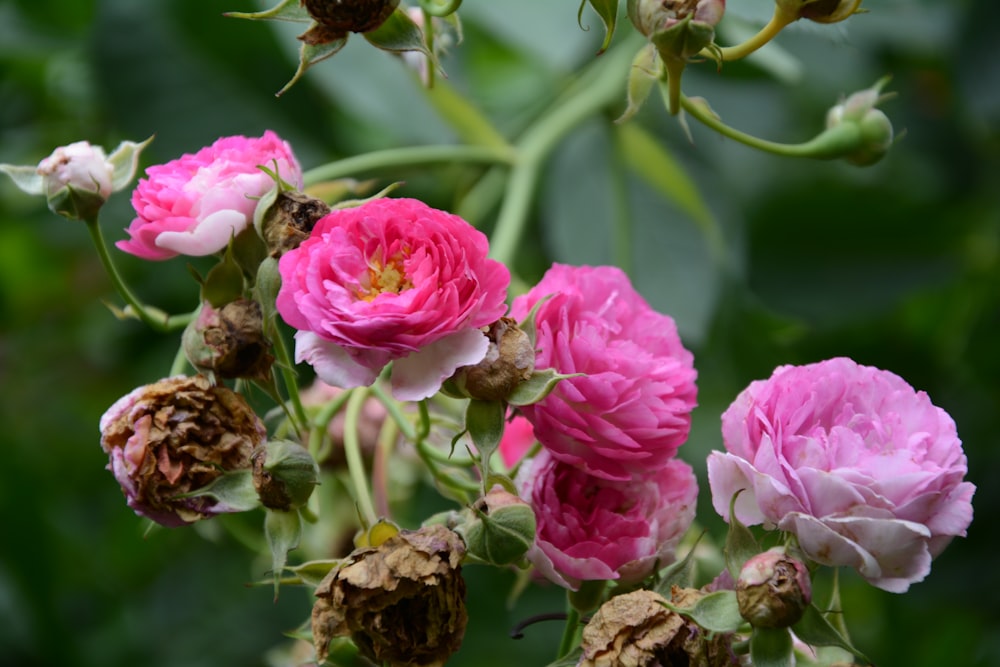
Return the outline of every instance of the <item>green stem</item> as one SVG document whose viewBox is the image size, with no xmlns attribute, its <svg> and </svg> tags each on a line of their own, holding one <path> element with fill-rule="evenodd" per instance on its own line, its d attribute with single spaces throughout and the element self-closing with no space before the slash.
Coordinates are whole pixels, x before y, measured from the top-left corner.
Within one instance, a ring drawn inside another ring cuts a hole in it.
<svg viewBox="0 0 1000 667">
<path fill-rule="evenodd" d="M 740 44 L 722 48 L 715 54 L 720 56 L 722 61 L 733 61 L 746 57 L 765 45 L 775 37 L 786 27 L 799 18 L 794 15 L 789 15 L 776 6 L 773 14 L 770 20 L 757 34 Z M 713 55 L 705 49 L 701 54 L 709 57 Z"/>
<path fill-rule="evenodd" d="M 386 394 L 384 390 L 376 383 L 370 387 L 371 391 L 380 402 L 382 403 L 391 419 L 396 422 L 405 438 L 411 441 L 417 441 L 417 431 L 414 425 L 411 421 L 403 412 L 398 402 L 394 399 Z"/>
<path fill-rule="evenodd" d="M 294 418 L 296 431 L 301 435 L 309 421 L 304 408 L 302 404 L 298 388 L 297 379 L 291 357 L 283 336 L 275 321 L 270 332 L 277 364 L 290 401 L 292 405 L 292 414 Z"/>
<path fill-rule="evenodd" d="M 398 425 L 394 420 L 384 420 L 376 442 L 376 447 L 373 465 L 373 490 L 376 508 L 379 516 L 390 517 L 389 494 L 389 480 L 388 463 L 400 432 Z"/>
<path fill-rule="evenodd" d="M 117 292 L 128 305 L 126 311 L 134 314 L 143 322 L 158 332 L 166 332 L 185 327 L 194 317 L 193 313 L 181 315 L 170 315 L 159 309 L 143 304 L 132 292 L 125 283 L 117 269 L 109 252 L 98 220 L 96 216 L 94 218 L 85 220 L 86 225 L 103 266 Z"/>
<path fill-rule="evenodd" d="M 358 424 L 361 411 L 369 392 L 367 388 L 351 389 L 351 395 L 347 403 L 345 414 L 344 444 L 346 461 L 356 500 L 360 511 L 368 527 L 374 526 L 378 522 L 378 517 L 375 512 L 366 477 L 358 433 Z"/>
<path fill-rule="evenodd" d="M 172 377 L 184 374 L 188 366 L 188 360 L 184 351 L 183 345 L 179 346 L 172 363 L 168 377 Z"/>
<path fill-rule="evenodd" d="M 576 642 L 576 638 L 579 627 L 580 617 L 579 611 L 569 603 L 568 606 L 567 617 L 562 638 L 558 650 L 557 659 L 567 655 L 573 648 Z"/>
<path fill-rule="evenodd" d="M 604 54 L 595 64 L 577 79 L 568 94 L 568 99 L 561 99 L 529 128 L 515 146 L 518 158 L 511 171 L 505 195 L 491 241 L 491 257 L 508 265 L 514 257 L 524 230 L 542 166 L 553 150 L 568 133 L 599 110 L 619 101 L 623 92 L 633 54 L 633 42 L 629 41 Z"/>
<path fill-rule="evenodd" d="M 309 185 L 328 180 L 356 175 L 360 173 L 403 167 L 424 166 L 441 163 L 466 162 L 492 164 L 512 164 L 515 160 L 514 152 L 510 148 L 487 146 L 446 145 L 428 145 L 387 149 L 350 157 L 323 165 L 307 171 L 304 175 L 304 182 Z"/>
<path fill-rule="evenodd" d="M 322 408 L 313 420 L 309 432 L 308 450 L 316 461 L 323 461 L 329 454 L 332 447 L 332 442 L 328 436 L 329 424 L 344 405 L 350 397 L 350 393 L 345 391 L 339 394 Z"/>
<path fill-rule="evenodd" d="M 787 144 L 761 139 L 735 129 L 725 124 L 715 115 L 704 101 L 694 101 L 682 95 L 680 101 L 683 109 L 702 123 L 720 134 L 753 148 L 784 157 L 804 157 L 818 159 L 837 159 L 857 150 L 861 142 L 860 129 L 853 123 L 844 123 L 828 129 L 806 142 L 795 144 Z"/>
</svg>

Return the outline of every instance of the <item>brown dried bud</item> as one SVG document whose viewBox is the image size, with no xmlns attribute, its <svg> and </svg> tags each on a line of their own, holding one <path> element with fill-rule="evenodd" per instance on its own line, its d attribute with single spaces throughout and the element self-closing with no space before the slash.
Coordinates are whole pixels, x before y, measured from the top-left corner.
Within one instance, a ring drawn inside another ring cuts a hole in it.
<svg viewBox="0 0 1000 667">
<path fill-rule="evenodd" d="M 306 449 L 297 443 L 284 440 L 272 440 L 255 451 L 252 458 L 253 469 L 252 476 L 253 485 L 263 506 L 267 508 L 282 511 L 289 511 L 304 506 L 318 484 L 319 472 L 318 465 Z"/>
<path fill-rule="evenodd" d="M 281 190 L 277 193 L 275 201 L 268 209 L 263 218 L 262 234 L 271 256 L 277 258 L 286 252 L 296 248 L 309 236 L 317 221 L 329 213 L 332 209 L 323 201 L 298 192 Z"/>
<path fill-rule="evenodd" d="M 183 343 L 185 354 L 193 366 L 201 372 L 212 373 L 225 379 L 240 378 L 266 381 L 270 376 L 270 371 L 274 358 L 270 352 L 271 344 L 263 332 L 263 318 L 260 304 L 255 301 L 240 298 L 217 309 L 207 302 L 203 302 L 197 318 L 188 325 L 183 335 Z"/>
<path fill-rule="evenodd" d="M 608 667 L 612 666 L 651 667 L 662 665 L 689 665 L 693 667 L 720 667 L 738 664 L 729 647 L 726 635 L 718 634 L 711 638 L 697 625 L 663 606 L 664 598 L 657 593 L 647 590 L 638 590 L 613 597 L 601 606 L 583 630 L 582 643 L 583 654 L 579 667 Z M 703 594 L 698 591 L 673 587 L 671 601 L 676 607 L 691 607 Z"/>
<path fill-rule="evenodd" d="M 358 549 L 319 584 L 315 593 L 317 599 L 312 612 L 312 632 L 319 663 L 326 659 L 331 638 L 349 635 L 364 655 L 380 664 L 418 666 L 443 664 L 461 645 L 467 621 L 464 599 L 465 587 L 460 565 L 464 552 L 464 543 L 455 533 L 440 525 L 431 525 L 416 531 L 403 531 L 385 541 L 377 548 Z"/>
<path fill-rule="evenodd" d="M 840 22 L 845 20 L 854 14 L 864 12 L 859 8 L 863 0 L 777 0 L 778 9 L 792 16 L 826 24 Z"/>
<path fill-rule="evenodd" d="M 787 555 L 782 547 L 776 547 L 750 558 L 744 565 L 736 584 L 736 593 L 740 614 L 755 627 L 770 628 L 783 628 L 791 626 L 801 618 L 811 601 L 811 585 L 808 571 L 802 562 Z"/>
<path fill-rule="evenodd" d="M 137 389 L 117 401 L 100 419 L 102 448 L 110 455 L 109 467 L 122 487 L 129 506 L 139 514 L 167 526 L 179 526 L 223 512 L 240 511 L 210 496 L 181 497 L 207 486 L 226 472 L 250 469 L 252 451 L 267 437 L 264 425 L 240 395 L 223 386 L 214 386 L 205 376 L 169 378 Z"/>
<path fill-rule="evenodd" d="M 300 0 L 300 4 L 304 6 L 317 25 L 299 37 L 308 44 L 314 45 L 327 43 L 343 37 L 350 32 L 363 33 L 378 29 L 389 17 L 399 4 L 399 0 Z"/>
<path fill-rule="evenodd" d="M 477 364 L 460 368 L 452 378 L 456 390 L 464 396 L 481 400 L 496 401 L 506 399 L 519 384 L 530 378 L 534 370 L 535 354 L 528 335 L 518 327 L 515 319 L 504 317 L 491 324 L 486 334 L 490 342 L 485 358 Z"/>
</svg>

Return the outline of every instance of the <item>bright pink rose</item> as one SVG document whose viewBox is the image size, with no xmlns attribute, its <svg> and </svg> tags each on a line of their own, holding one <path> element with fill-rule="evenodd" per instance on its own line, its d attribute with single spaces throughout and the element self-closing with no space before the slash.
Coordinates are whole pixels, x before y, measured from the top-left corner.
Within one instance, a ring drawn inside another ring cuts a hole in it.
<svg viewBox="0 0 1000 667">
<path fill-rule="evenodd" d="M 633 288 L 624 272 L 614 267 L 577 267 L 555 264 L 537 285 L 512 303 L 511 316 L 521 321 L 539 300 L 552 295 L 537 311 L 536 368 L 553 368 L 562 374 L 583 373 L 587 375 L 561 381 L 547 399 L 521 409 L 534 426 L 536 436 L 555 457 L 608 480 L 623 480 L 664 464 L 687 438 L 690 427 L 690 413 L 697 401 L 692 354 L 682 346 L 672 317 L 655 312 Z"/>
<path fill-rule="evenodd" d="M 322 381 L 343 388 L 370 385 L 388 362 L 393 362 L 392 381 L 394 395 L 401 400 L 418 400 L 431 396 L 458 367 L 477 363 L 484 358 L 490 343 L 480 328 L 493 323 L 505 313 L 506 290 L 511 276 L 505 266 L 487 257 L 487 237 L 457 216 L 431 208 L 417 200 L 381 198 L 354 208 L 335 210 L 318 221 L 308 239 L 281 257 L 278 268 L 283 280 L 276 306 L 283 319 L 296 330 L 296 360 L 311 364 Z"/>
<path fill-rule="evenodd" d="M 535 542 L 526 556 L 544 576 L 558 585 L 575 590 L 583 580 L 620 580 L 624 583 L 635 582 L 650 574 L 654 567 L 668 565 L 673 561 L 675 548 L 693 520 L 697 494 L 697 481 L 689 465 L 674 458 L 658 469 L 627 482 L 610 481 L 592 476 L 577 467 L 560 461 L 544 449 L 521 469 L 516 480 L 520 495 L 534 508 L 537 525 Z"/>
<path fill-rule="evenodd" d="M 258 167 L 264 167 L 277 172 L 280 178 L 296 187 L 302 188 L 301 169 L 288 144 L 269 129 L 260 139 L 235 136 L 222 138 L 194 154 L 187 154 L 164 165 L 152 166 L 146 170 L 147 178 L 141 179 L 132 196 L 132 204 L 137 214 L 127 230 L 130 238 L 116 243 L 119 249 L 145 259 L 164 260 L 180 255 L 195 256 L 209 255 L 223 250 L 233 236 L 245 230 L 252 222 L 257 200 L 275 186 L 274 179 Z"/>
<path fill-rule="evenodd" d="M 503 435 L 499 445 L 499 453 L 504 464 L 510 469 L 520 461 L 536 442 L 533 426 L 525 417 L 518 415 L 506 423 Z"/>
<path fill-rule="evenodd" d="M 723 441 L 729 453 L 713 452 L 707 461 L 714 509 L 728 520 L 730 501 L 737 490 L 736 515 L 743 524 L 770 524 L 796 535 L 805 555 L 828 566 L 851 566 L 872 584 L 890 592 L 903 592 L 928 574 L 932 558 L 942 551 L 954 535 L 965 535 L 972 518 L 971 498 L 976 487 L 963 480 L 968 469 L 952 418 L 896 375 L 842 357 L 810 365 L 778 367 L 770 379 L 751 383 L 722 416 Z"/>
</svg>

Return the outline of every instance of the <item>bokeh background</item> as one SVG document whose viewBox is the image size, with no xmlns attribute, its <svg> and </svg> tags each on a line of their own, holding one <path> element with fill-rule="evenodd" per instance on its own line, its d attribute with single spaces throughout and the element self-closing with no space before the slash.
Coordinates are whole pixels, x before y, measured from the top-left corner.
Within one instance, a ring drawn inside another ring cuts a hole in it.
<svg viewBox="0 0 1000 667">
<path fill-rule="evenodd" d="M 551 261 L 621 264 L 653 305 L 674 316 L 699 368 L 700 403 L 683 456 L 703 475 L 705 454 L 720 444 L 718 416 L 748 381 L 769 376 L 774 366 L 844 355 L 900 374 L 955 418 L 968 455 L 976 515 L 967 539 L 957 539 L 935 563 L 931 576 L 902 597 L 876 590 L 848 574 L 844 579 L 848 626 L 856 643 L 880 666 L 1000 665 L 1000 581 L 993 532 L 1000 513 L 998 426 L 1000 419 L 1000 59 L 996 57 L 1000 6 L 988 0 L 870 0 L 870 13 L 835 27 L 793 26 L 766 57 L 726 66 L 721 74 L 708 64 L 688 69 L 685 90 L 705 98 L 732 125 L 771 139 L 800 142 L 819 131 L 828 106 L 890 73 L 897 97 L 883 105 L 902 138 L 883 162 L 871 168 L 775 158 L 722 139 L 692 122 L 693 145 L 655 99 L 634 120 L 655 137 L 695 186 L 709 214 L 697 220 L 658 178 L 638 176 L 609 121 L 622 107 L 578 127 L 548 162 L 516 269 L 530 284 Z M 233 535 L 208 528 L 152 532 L 126 508 L 98 444 L 97 418 L 119 396 L 166 373 L 178 341 L 114 319 L 103 302 L 117 303 L 82 227 L 56 217 L 4 180 L 0 187 L 0 663 L 10 666 L 183 667 L 274 664 L 274 649 L 307 617 L 310 601 L 302 589 L 285 589 L 276 605 L 268 588 L 247 587 L 265 568 Z M 84 138 L 107 147 L 156 135 L 142 166 L 164 162 L 225 136 L 275 130 L 291 143 L 306 167 L 380 148 L 456 140 L 399 60 L 357 39 L 278 100 L 273 95 L 294 72 L 296 26 L 225 19 L 223 11 L 260 8 L 248 0 L 0 0 L 0 163 L 34 164 L 57 146 Z M 467 0 L 462 8 L 466 42 L 444 61 L 450 85 L 478 104 L 508 136 L 517 136 L 596 52 L 602 27 L 588 8 L 579 27 L 576 0 Z M 561 609 L 559 591 L 532 588 L 511 610 L 504 606 L 512 575 L 468 567 L 471 625 L 454 665 L 547 665 L 562 629 L 556 624 L 534 626 L 520 642 L 507 638 L 506 629 L 532 613 Z M 196 292 L 182 260 L 149 264 L 121 254 L 120 267 L 147 301 L 177 313 L 191 309 Z M 469 217 L 488 230 L 496 212 L 491 202 L 457 202 L 470 174 L 452 166 L 385 176 L 408 181 L 400 193 L 470 210 Z M 767 3 L 732 0 L 722 39 L 730 41 L 770 12 Z M 112 198 L 101 221 L 113 241 L 132 218 L 126 191 Z M 705 225 L 716 225 L 723 243 L 713 247 Z M 704 481 L 702 520 L 713 529 Z"/>
</svg>

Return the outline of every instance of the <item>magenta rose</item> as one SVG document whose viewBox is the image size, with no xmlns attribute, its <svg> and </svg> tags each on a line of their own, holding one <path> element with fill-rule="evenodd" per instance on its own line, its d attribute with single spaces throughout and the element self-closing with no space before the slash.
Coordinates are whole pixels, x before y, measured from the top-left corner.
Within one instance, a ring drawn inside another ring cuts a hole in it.
<svg viewBox="0 0 1000 667">
<path fill-rule="evenodd" d="M 275 186 L 274 178 L 259 167 L 265 167 L 295 187 L 302 188 L 301 169 L 288 144 L 269 129 L 260 139 L 235 136 L 222 138 L 194 154 L 187 154 L 166 164 L 149 167 L 133 193 L 132 204 L 137 214 L 127 230 L 130 238 L 116 243 L 119 249 L 145 259 L 164 260 L 180 255 L 195 256 L 209 255 L 223 250 L 233 236 L 245 230 L 252 222 L 257 200 Z"/>
<path fill-rule="evenodd" d="M 551 296 L 537 311 L 536 369 L 553 368 L 563 374 L 582 373 L 586 375 L 561 381 L 545 400 L 521 409 L 534 426 L 536 436 L 555 457 L 608 480 L 624 480 L 666 463 L 687 438 L 697 394 L 692 354 L 681 344 L 673 318 L 654 311 L 632 287 L 625 273 L 614 267 L 577 267 L 555 264 L 538 285 L 512 303 L 511 316 L 521 321 L 539 300 Z"/>
<path fill-rule="evenodd" d="M 533 426 L 525 417 L 518 415 L 506 423 L 503 435 L 499 444 L 498 450 L 505 466 L 511 468 L 519 462 L 530 450 L 536 442 Z"/>
<path fill-rule="evenodd" d="M 872 584 L 890 592 L 903 592 L 928 574 L 932 558 L 941 552 L 955 535 L 964 536 L 972 518 L 971 500 L 975 487 L 965 480 L 967 461 L 951 417 L 896 375 L 842 357 L 809 365 L 778 367 L 769 380 L 751 382 L 722 416 L 723 441 L 729 453 L 713 452 L 708 458 L 708 472 L 715 510 L 728 520 L 730 500 L 738 490 L 735 514 L 746 525 L 765 523 L 796 535 L 804 554 L 825 565 L 853 567 Z"/>
<path fill-rule="evenodd" d="M 277 298 L 277 311 L 296 332 L 296 360 L 309 362 L 323 382 L 343 388 L 371 385 L 385 365 L 393 361 L 392 382 L 394 396 L 402 400 L 419 400 L 431 396 L 458 367 L 477 363 L 485 357 L 490 342 L 481 329 L 503 316 L 510 274 L 503 264 L 487 258 L 487 237 L 461 218 L 411 199 L 381 198 L 354 208 L 335 210 L 317 222 L 308 240 L 282 256 L 279 263 L 282 285 Z"/>
<path fill-rule="evenodd" d="M 683 461 L 672 459 L 660 468 L 626 482 L 611 481 L 589 475 L 585 471 L 557 459 L 544 449 L 521 468 L 516 480 L 520 495 L 533 507 L 536 518 L 536 539 L 527 556 L 541 574 L 558 585 L 575 590 L 583 580 L 619 580 L 623 583 L 635 582 L 650 574 L 654 567 L 667 565 L 674 560 L 674 549 L 693 521 L 698 488 L 692 469 Z"/>
</svg>

